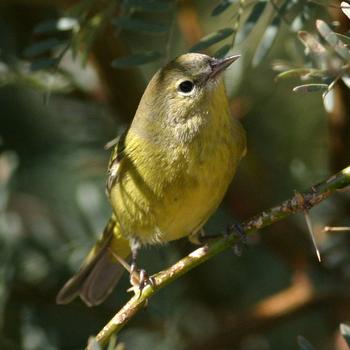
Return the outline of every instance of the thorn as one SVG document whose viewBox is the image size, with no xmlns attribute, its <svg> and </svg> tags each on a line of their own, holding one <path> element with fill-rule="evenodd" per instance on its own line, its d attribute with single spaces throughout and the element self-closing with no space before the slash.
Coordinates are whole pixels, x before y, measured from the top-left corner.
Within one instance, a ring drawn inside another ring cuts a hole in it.
<svg viewBox="0 0 350 350">
<path fill-rule="evenodd" d="M 311 240 L 315 250 L 315 252 L 319 262 L 321 262 L 321 256 L 318 248 L 317 245 L 315 237 L 312 226 L 311 220 L 309 214 L 307 210 L 305 210 L 304 213 L 305 220 L 310 234 Z"/>
<path fill-rule="evenodd" d="M 323 232 L 327 232 L 325 233 L 332 232 L 339 232 L 350 231 L 350 227 L 343 227 L 329 226 L 325 226 L 323 230 Z"/>
</svg>

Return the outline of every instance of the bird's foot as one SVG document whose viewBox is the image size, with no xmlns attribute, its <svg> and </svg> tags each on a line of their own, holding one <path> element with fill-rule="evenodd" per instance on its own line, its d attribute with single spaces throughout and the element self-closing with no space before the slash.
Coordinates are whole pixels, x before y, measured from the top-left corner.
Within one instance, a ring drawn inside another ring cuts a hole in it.
<svg viewBox="0 0 350 350">
<path fill-rule="evenodd" d="M 237 236 L 237 242 L 233 245 L 233 249 L 235 253 L 237 256 L 241 256 L 244 249 L 247 245 L 248 244 L 247 237 L 247 236 L 243 228 L 240 224 L 233 224 L 228 227 L 225 233 L 225 236 L 229 237 L 228 236 L 233 233 L 236 238 Z"/>
<path fill-rule="evenodd" d="M 130 283 L 132 287 L 127 291 L 132 291 L 140 296 L 142 292 L 145 287 L 149 286 L 153 287 L 155 283 L 154 284 L 154 279 L 150 276 L 148 274 L 145 269 L 137 269 L 135 265 L 131 265 L 130 278 Z"/>
</svg>

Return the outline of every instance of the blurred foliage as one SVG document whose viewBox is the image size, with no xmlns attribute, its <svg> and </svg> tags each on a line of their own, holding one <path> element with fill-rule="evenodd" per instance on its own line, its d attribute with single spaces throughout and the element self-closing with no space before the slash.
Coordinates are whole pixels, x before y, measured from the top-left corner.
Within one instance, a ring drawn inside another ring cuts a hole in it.
<svg viewBox="0 0 350 350">
<path fill-rule="evenodd" d="M 288 63 L 282 62 L 276 62 L 274 65 L 275 70 L 279 70 L 283 71 L 276 78 L 284 78 L 296 76 L 305 81 L 312 79 L 316 79 L 320 82 L 306 84 L 294 87 L 293 91 L 298 92 L 322 92 L 326 110 L 331 112 L 335 106 L 333 89 L 337 81 L 341 79 L 348 88 L 350 88 L 350 49 L 348 45 L 350 42 L 350 35 L 345 35 L 334 32 L 323 20 L 317 20 L 316 24 L 319 35 L 318 39 L 306 31 L 299 31 L 298 35 L 305 48 L 305 53 L 310 60 L 303 66 L 288 66 Z M 350 14 L 346 7 L 346 3 L 342 2 L 343 9 L 344 14 L 350 19 Z M 322 40 L 327 46 L 323 45 Z"/>
<path fill-rule="evenodd" d="M 240 221 L 292 195 L 294 189 L 301 190 L 323 179 L 334 171 L 332 145 L 347 145 L 350 139 L 349 59 L 349 19 L 342 12 L 338 1 L 276 0 L 197 0 L 126 0 L 122 1 L 64 0 L 3 0 L 0 4 L 0 148 L 0 349 L 82 349 L 90 336 L 96 334 L 127 299 L 128 278 L 124 278 L 111 298 L 101 306 L 89 310 L 79 300 L 65 307 L 55 305 L 55 295 L 63 283 L 76 269 L 103 227 L 111 211 L 104 194 L 105 173 L 109 155 L 102 147 L 128 126 L 128 110 L 135 111 L 140 92 L 154 72 L 168 60 L 184 52 L 198 50 L 220 56 L 239 52 L 243 56 L 227 73 L 226 79 L 233 115 L 242 120 L 248 135 L 248 152 L 222 205 L 206 226 L 207 233 L 221 233 L 229 223 Z M 350 226 L 349 192 L 343 192 L 314 209 L 310 213 L 322 257 L 321 265 L 315 260 L 303 216 L 296 216 L 266 230 L 253 239 L 241 258 L 226 252 L 162 290 L 110 345 L 110 349 L 191 349 L 288 350 L 312 346 L 317 350 L 346 349 L 346 343 L 338 329 L 340 322 L 350 323 L 350 240 L 347 232 L 324 233 L 323 226 Z M 176 261 L 193 248 L 185 239 L 162 247 L 143 249 L 140 264 L 152 273 Z M 292 87 L 312 78 L 313 85 L 296 90 L 327 90 L 334 104 L 331 112 L 325 110 L 319 94 L 292 94 Z M 276 81 L 271 65 L 278 57 L 280 76 L 290 78 Z M 350 161 L 349 147 L 337 148 L 345 150 L 342 159 Z M 330 125 L 338 125 L 342 132 L 335 137 Z M 348 342 L 349 329 L 342 325 L 341 332 Z M 117 109 L 124 102 L 125 109 Z"/>
</svg>

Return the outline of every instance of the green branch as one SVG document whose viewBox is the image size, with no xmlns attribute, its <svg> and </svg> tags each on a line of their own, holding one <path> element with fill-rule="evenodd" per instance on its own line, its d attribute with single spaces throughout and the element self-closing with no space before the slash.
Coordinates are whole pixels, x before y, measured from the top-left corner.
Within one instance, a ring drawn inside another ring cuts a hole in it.
<svg viewBox="0 0 350 350">
<path fill-rule="evenodd" d="M 141 293 L 134 296 L 124 305 L 98 334 L 96 337 L 97 342 L 102 346 L 106 345 L 113 334 L 117 334 L 129 321 L 137 312 L 143 308 L 149 298 L 151 297 L 162 288 L 195 267 L 223 251 L 233 246 L 239 240 L 235 232 L 234 225 L 229 228 L 229 234 L 227 238 L 219 238 L 197 249 L 167 269 L 152 276 L 154 282 L 153 286 L 149 285 L 144 288 Z M 263 228 L 282 220 L 292 214 L 299 212 L 303 212 L 318 204 L 327 198 L 333 193 L 350 185 L 350 166 L 349 166 L 320 184 L 313 186 L 307 191 L 303 193 L 297 193 L 290 199 L 283 202 L 279 205 L 263 212 L 242 223 L 242 227 L 246 234 L 250 235 Z"/>
</svg>

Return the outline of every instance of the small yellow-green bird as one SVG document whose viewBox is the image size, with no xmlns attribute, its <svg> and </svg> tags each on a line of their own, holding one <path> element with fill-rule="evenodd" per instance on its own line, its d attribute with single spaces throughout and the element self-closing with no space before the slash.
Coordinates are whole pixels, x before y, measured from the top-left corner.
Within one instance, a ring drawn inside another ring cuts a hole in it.
<svg viewBox="0 0 350 350">
<path fill-rule="evenodd" d="M 131 274 L 137 270 L 135 262 L 137 250 L 144 245 L 161 244 L 195 234 L 200 230 L 219 205 L 233 177 L 239 162 L 246 151 L 246 135 L 240 123 L 230 115 L 229 106 L 223 80 L 223 71 L 240 57 L 233 56 L 222 59 L 213 58 L 203 54 L 189 53 L 176 58 L 155 74 L 147 86 L 130 127 L 119 140 L 112 154 L 108 171 L 107 190 L 113 210 L 113 214 L 106 227 L 101 239 L 97 242 L 77 273 L 63 287 L 57 297 L 57 303 L 62 304 L 68 303 L 78 296 L 89 306 L 100 304 L 111 292 L 120 278 L 124 268 L 120 262 L 132 257 Z"/>
</svg>

